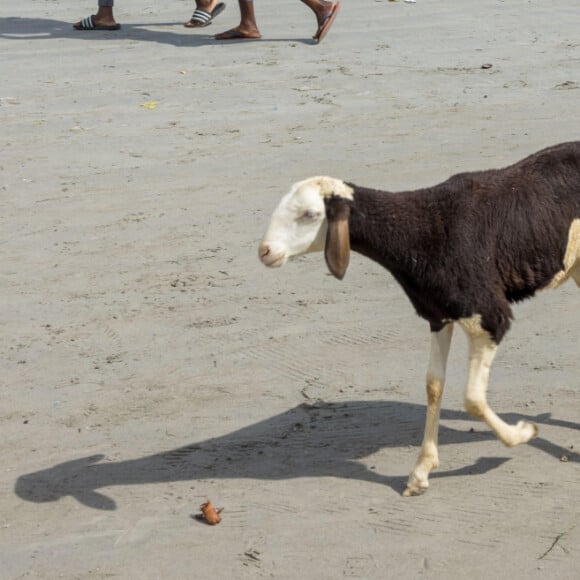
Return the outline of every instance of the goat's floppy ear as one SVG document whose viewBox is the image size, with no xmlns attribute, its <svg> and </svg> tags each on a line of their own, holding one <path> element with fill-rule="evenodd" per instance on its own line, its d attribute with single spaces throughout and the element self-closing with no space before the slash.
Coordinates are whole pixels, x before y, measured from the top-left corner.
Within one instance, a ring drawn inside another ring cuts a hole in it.
<svg viewBox="0 0 580 580">
<path fill-rule="evenodd" d="M 325 257 L 327 265 L 331 273 L 340 280 L 342 280 L 346 272 L 349 263 L 350 253 L 350 238 L 349 227 L 350 205 L 349 200 L 335 196 L 325 198 L 326 214 L 328 225 L 325 247 Z"/>
</svg>

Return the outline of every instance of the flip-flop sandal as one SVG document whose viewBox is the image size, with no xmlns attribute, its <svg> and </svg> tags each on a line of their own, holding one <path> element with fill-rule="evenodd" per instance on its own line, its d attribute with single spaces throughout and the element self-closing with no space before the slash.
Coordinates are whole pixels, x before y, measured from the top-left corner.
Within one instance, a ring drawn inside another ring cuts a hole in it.
<svg viewBox="0 0 580 580">
<path fill-rule="evenodd" d="M 225 10 L 226 4 L 220 1 L 216 6 L 211 13 L 201 9 L 196 8 L 190 20 L 184 26 L 188 28 L 192 28 L 205 27 L 211 24 L 214 18 L 221 14 Z"/>
<path fill-rule="evenodd" d="M 252 36 L 244 35 L 234 28 L 221 33 L 215 35 L 214 38 L 216 40 L 261 40 L 261 35 L 256 36 Z"/>
<path fill-rule="evenodd" d="M 95 19 L 95 15 L 91 15 L 91 16 L 84 18 L 79 22 L 73 25 L 74 29 L 82 31 L 113 31 L 121 29 L 121 25 L 117 23 L 113 25 L 101 25 L 95 24 L 94 17 Z"/>
<path fill-rule="evenodd" d="M 341 5 L 341 0 L 338 0 L 334 5 L 331 12 L 326 16 L 324 18 L 320 24 L 316 33 L 312 38 L 318 43 L 322 42 L 328 32 L 334 21 L 340 9 Z"/>
</svg>

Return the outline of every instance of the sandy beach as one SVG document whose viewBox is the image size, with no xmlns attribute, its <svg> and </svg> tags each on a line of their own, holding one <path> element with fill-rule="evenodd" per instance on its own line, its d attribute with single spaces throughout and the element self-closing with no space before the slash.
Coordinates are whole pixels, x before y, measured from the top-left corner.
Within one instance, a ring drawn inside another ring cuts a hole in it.
<svg viewBox="0 0 580 580">
<path fill-rule="evenodd" d="M 541 578 L 576 579 L 580 563 L 580 291 L 573 282 L 514 307 L 515 321 L 498 354 L 491 377 L 489 402 L 506 421 L 532 420 L 540 432 L 529 444 L 509 449 L 463 411 L 467 342 L 458 330 L 452 348 L 440 430 L 440 465 L 426 494 L 408 499 L 400 496 L 421 444 L 426 402 L 424 385 L 430 333 L 390 274 L 354 253 L 344 282 L 328 275 L 322 255 L 305 256 L 279 270 L 266 270 L 257 259 L 257 248 L 276 203 L 294 181 L 322 173 L 371 187 L 395 190 L 432 185 L 457 172 L 506 166 L 546 146 L 580 138 L 580 46 L 578 5 L 567 0 L 400 1 L 346 0 L 324 43 L 314 45 L 315 19 L 297 0 L 255 1 L 262 41 L 217 43 L 212 36 L 239 23 L 234 0 L 209 28 L 184 29 L 194 2 L 118 0 L 114 13 L 123 28 L 116 32 L 77 32 L 70 24 L 96 11 L 95 2 L 34 0 L 0 5 L 0 280 L 0 491 L 0 579 L 232 579 Z M 207 498 L 223 510 L 221 524 L 211 528 L 192 517 Z"/>
</svg>

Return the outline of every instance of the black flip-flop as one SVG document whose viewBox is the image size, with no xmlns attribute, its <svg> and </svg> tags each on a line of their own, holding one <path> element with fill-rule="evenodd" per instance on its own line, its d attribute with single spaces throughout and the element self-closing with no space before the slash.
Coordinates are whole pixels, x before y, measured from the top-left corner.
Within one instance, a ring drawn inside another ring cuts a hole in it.
<svg viewBox="0 0 580 580">
<path fill-rule="evenodd" d="M 115 31 L 121 29 L 121 25 L 117 23 L 113 25 L 101 25 L 95 24 L 94 17 L 95 19 L 95 15 L 91 15 L 91 16 L 84 18 L 79 22 L 75 24 L 73 24 L 73 28 L 80 31 Z"/>
<path fill-rule="evenodd" d="M 262 35 L 258 34 L 257 36 L 249 36 L 244 34 L 240 32 L 235 28 L 223 32 L 215 35 L 214 38 L 216 40 L 260 40 Z"/>
<path fill-rule="evenodd" d="M 204 27 L 210 25 L 215 17 L 216 17 L 224 11 L 226 7 L 225 3 L 221 2 L 216 5 L 216 6 L 211 13 L 201 9 L 196 8 L 190 20 L 184 26 L 188 28 L 195 28 Z"/>
</svg>

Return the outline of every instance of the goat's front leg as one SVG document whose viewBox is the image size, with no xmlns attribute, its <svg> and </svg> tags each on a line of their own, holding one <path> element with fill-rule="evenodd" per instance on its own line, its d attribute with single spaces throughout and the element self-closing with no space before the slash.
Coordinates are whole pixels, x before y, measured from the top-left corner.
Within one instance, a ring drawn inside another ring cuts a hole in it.
<svg viewBox="0 0 580 580">
<path fill-rule="evenodd" d="M 443 392 L 447 362 L 453 329 L 453 323 L 446 325 L 441 331 L 432 334 L 428 369 L 426 381 L 427 398 L 428 402 L 424 436 L 420 453 L 416 464 L 410 475 L 406 488 L 403 493 L 404 496 L 418 495 L 427 490 L 429 473 L 438 466 L 438 435 L 441 400 Z"/>
<path fill-rule="evenodd" d="M 486 393 L 491 366 L 497 350 L 497 346 L 486 332 L 474 334 L 468 333 L 469 341 L 469 375 L 465 398 L 465 408 L 469 414 L 486 422 L 502 442 L 508 447 L 527 442 L 537 434 L 537 428 L 534 424 L 522 421 L 514 425 L 509 425 L 496 415 L 489 406 L 486 399 Z"/>
</svg>

